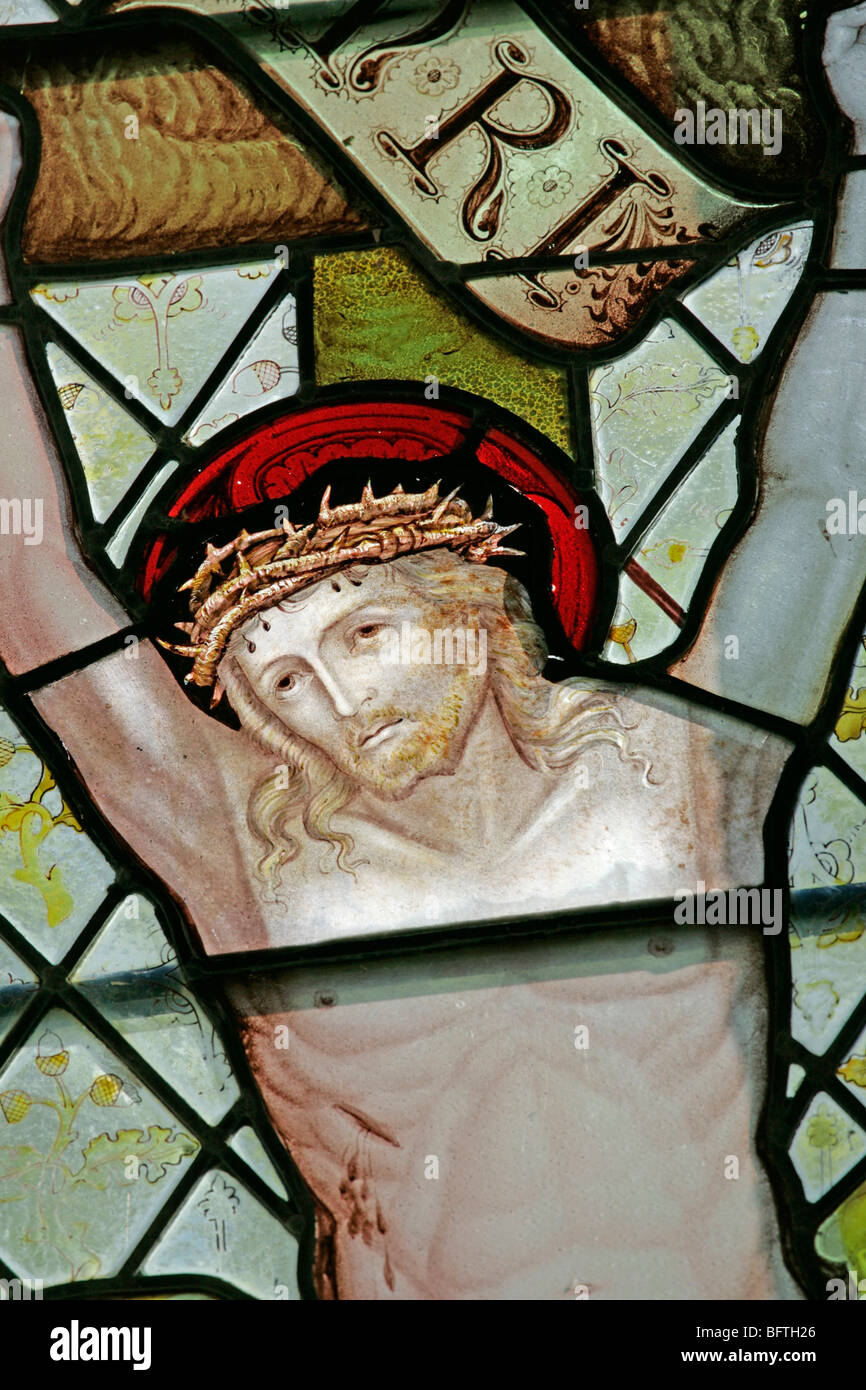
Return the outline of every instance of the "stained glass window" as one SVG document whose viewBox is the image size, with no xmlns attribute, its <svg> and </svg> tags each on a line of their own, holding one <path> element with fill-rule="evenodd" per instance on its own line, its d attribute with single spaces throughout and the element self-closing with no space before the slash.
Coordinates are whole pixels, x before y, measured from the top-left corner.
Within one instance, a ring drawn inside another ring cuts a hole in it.
<svg viewBox="0 0 866 1390">
<path fill-rule="evenodd" d="M 0 1289 L 55 1299 L 798 1300 L 866 1286 L 866 614 L 861 402 L 866 326 L 866 8 L 835 5 L 502 0 L 163 0 L 0 0 L 0 124 L 2 477 L 0 495 Z"/>
</svg>

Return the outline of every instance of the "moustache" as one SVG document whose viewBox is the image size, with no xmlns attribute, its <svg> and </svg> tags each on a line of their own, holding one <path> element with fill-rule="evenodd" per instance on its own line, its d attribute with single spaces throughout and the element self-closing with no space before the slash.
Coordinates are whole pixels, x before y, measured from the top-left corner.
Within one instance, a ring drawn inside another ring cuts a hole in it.
<svg viewBox="0 0 866 1390">
<path fill-rule="evenodd" d="M 364 712 L 363 717 L 353 716 L 351 724 L 347 730 L 347 742 L 354 752 L 361 751 L 366 741 L 387 724 L 399 721 L 411 724 L 420 723 L 419 713 L 395 706 L 387 706 Z"/>
</svg>

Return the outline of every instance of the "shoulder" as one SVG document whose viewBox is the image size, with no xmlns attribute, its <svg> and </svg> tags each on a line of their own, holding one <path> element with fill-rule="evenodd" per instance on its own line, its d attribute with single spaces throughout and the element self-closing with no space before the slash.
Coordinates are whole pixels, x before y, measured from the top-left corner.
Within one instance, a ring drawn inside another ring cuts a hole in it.
<svg viewBox="0 0 866 1390">
<path fill-rule="evenodd" d="M 739 882 L 760 882 L 763 875 L 763 848 L 761 831 L 794 745 L 779 734 L 701 704 L 644 686 L 580 682 L 574 689 L 604 691 L 626 739 L 622 749 L 613 744 L 589 751 L 589 783 L 602 785 L 622 803 L 617 818 L 629 822 L 638 837 L 651 831 L 688 851 L 684 858 L 697 854 L 709 877 L 712 867 Z"/>
<path fill-rule="evenodd" d="M 657 743 L 661 770 L 681 807 L 685 807 L 699 840 L 720 862 L 725 861 L 737 882 L 759 882 L 763 875 L 763 845 L 761 832 L 777 790 L 782 773 L 794 747 L 788 738 L 745 720 L 686 699 L 642 688 L 630 693 L 628 705 L 645 712 L 643 727 Z"/>
<path fill-rule="evenodd" d="M 743 772 L 745 765 L 759 764 L 776 767 L 779 772 L 793 749 L 791 739 L 742 718 L 674 694 L 647 686 L 631 685 L 611 688 L 620 715 L 634 722 L 635 727 L 651 730 L 673 747 L 690 747 L 696 750 L 704 750 L 715 758 L 720 769 Z"/>
</svg>

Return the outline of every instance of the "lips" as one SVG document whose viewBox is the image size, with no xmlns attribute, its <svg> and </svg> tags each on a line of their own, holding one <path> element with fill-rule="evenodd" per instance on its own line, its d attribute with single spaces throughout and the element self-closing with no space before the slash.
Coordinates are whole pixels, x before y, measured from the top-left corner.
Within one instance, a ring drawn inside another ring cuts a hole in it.
<svg viewBox="0 0 866 1390">
<path fill-rule="evenodd" d="M 397 727 L 404 722 L 402 717 L 393 717 L 388 719 L 379 721 L 368 729 L 359 741 L 359 748 L 368 749 L 375 747 L 386 740 Z"/>
</svg>

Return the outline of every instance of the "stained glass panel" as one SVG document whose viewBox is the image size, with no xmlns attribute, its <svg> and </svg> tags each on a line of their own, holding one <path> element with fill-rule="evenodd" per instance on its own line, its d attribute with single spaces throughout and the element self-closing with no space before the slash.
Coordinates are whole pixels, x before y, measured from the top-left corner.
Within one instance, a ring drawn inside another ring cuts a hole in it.
<svg viewBox="0 0 866 1390">
<path fill-rule="evenodd" d="M 866 360 L 866 7 L 838 5 L 459 0 L 268 4 L 263 0 L 0 0 L 0 380 L 4 404 L 0 510 L 0 1289 L 39 1287 L 49 1299 L 519 1301 L 820 1302 L 866 1295 L 866 735 L 862 381 Z"/>
</svg>

